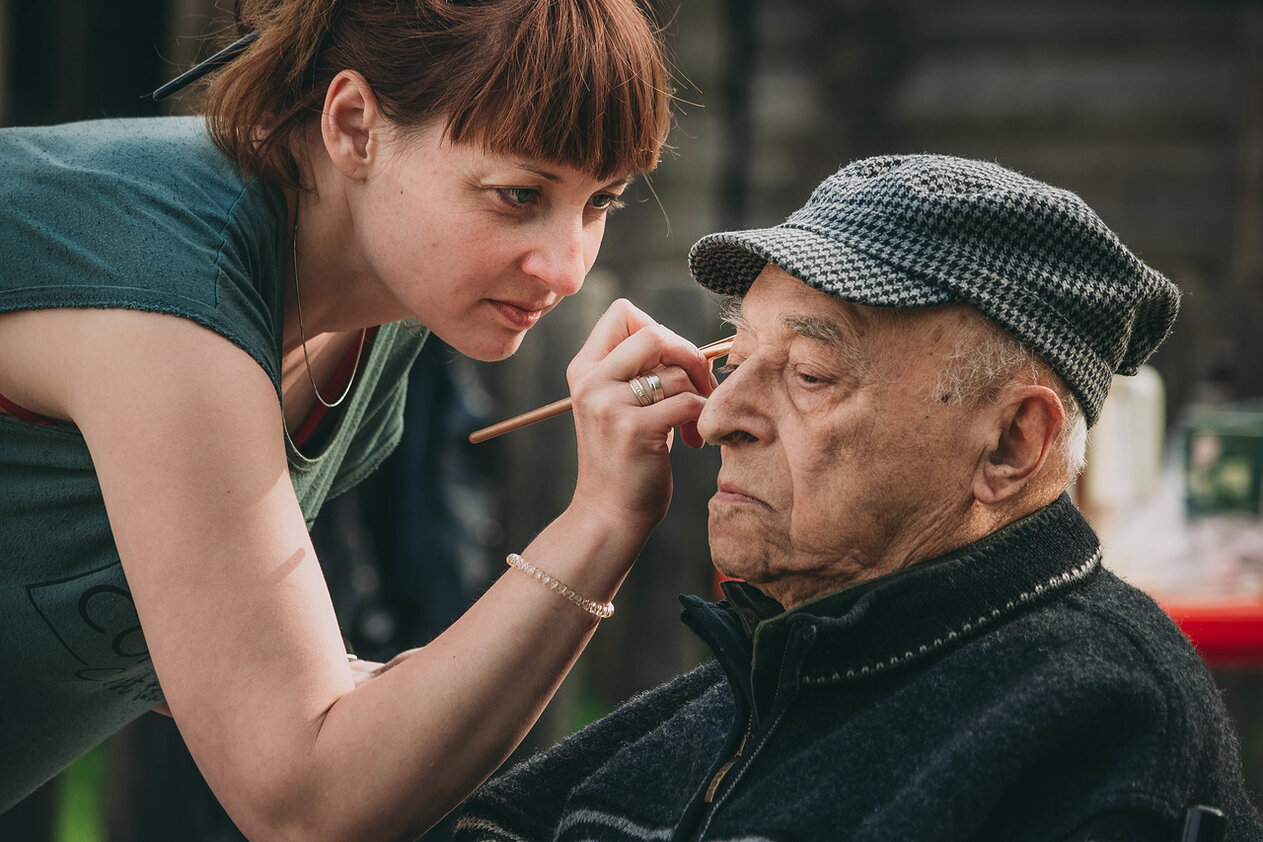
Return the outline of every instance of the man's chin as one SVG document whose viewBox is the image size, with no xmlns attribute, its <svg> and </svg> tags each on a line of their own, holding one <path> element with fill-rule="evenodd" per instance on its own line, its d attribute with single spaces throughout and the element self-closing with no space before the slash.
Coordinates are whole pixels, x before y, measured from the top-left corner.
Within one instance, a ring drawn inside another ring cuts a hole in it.
<svg viewBox="0 0 1263 842">
<path fill-rule="evenodd" d="M 714 569 L 721 577 L 750 581 L 752 577 L 756 579 L 763 566 L 761 558 L 750 552 L 754 544 L 737 541 L 717 541 L 712 537 L 711 544 L 711 556 Z"/>
</svg>

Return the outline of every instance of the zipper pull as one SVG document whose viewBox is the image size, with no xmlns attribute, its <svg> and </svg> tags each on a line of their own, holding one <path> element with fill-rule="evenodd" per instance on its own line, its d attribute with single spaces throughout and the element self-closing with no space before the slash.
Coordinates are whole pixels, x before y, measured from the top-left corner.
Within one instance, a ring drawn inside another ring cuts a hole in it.
<svg viewBox="0 0 1263 842">
<path fill-rule="evenodd" d="M 712 803 L 719 787 L 726 775 L 739 760 L 751 734 L 753 719 L 752 719 L 734 756 L 720 767 L 710 783 L 704 797 L 704 803 Z"/>
</svg>

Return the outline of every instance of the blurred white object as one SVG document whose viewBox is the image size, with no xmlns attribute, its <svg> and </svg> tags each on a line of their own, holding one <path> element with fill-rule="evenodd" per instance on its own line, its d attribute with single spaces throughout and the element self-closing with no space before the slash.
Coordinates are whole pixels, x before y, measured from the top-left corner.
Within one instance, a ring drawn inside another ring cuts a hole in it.
<svg viewBox="0 0 1263 842">
<path fill-rule="evenodd" d="M 1141 366 L 1135 376 L 1115 376 L 1098 422 L 1090 432 L 1087 453 L 1087 466 L 1080 488 L 1093 509 L 1115 509 L 1143 500 L 1157 488 L 1162 475 L 1163 463 L 1165 415 L 1165 391 L 1160 374 L 1150 366 Z"/>
<path fill-rule="evenodd" d="M 1105 565 L 1132 584 L 1158 598 L 1182 602 L 1263 599 L 1263 522 L 1257 514 L 1241 511 L 1207 512 L 1190 518 L 1186 482 L 1186 456 L 1214 462 L 1219 454 L 1209 452 L 1212 443 L 1190 434 L 1200 429 L 1185 422 L 1168 437 L 1164 434 L 1164 389 L 1159 373 L 1146 365 L 1133 377 L 1115 377 L 1098 423 L 1090 432 L 1086 469 L 1077 486 L 1077 501 L 1102 540 Z"/>
</svg>

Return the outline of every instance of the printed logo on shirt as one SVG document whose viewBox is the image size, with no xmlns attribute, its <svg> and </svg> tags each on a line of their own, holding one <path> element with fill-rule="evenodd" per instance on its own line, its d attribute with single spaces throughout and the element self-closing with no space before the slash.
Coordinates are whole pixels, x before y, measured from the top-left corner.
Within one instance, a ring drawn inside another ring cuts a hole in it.
<svg viewBox="0 0 1263 842">
<path fill-rule="evenodd" d="M 26 586 L 28 598 L 65 650 L 81 665 L 74 674 L 82 680 L 100 683 L 111 691 L 138 701 L 160 702 L 163 697 L 152 668 L 132 596 L 127 588 L 120 563 L 116 563 L 76 576 Z"/>
</svg>

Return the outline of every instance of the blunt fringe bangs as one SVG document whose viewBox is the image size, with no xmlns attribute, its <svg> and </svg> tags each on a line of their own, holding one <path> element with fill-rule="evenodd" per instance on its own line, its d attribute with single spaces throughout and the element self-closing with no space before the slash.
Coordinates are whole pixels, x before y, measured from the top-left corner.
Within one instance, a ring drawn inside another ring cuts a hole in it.
<svg viewBox="0 0 1263 842">
<path fill-rule="evenodd" d="M 269 182 L 302 187 L 299 156 L 304 128 L 320 114 L 329 82 L 343 68 L 360 72 L 372 87 L 384 115 L 406 130 L 443 118 L 452 141 L 478 143 L 490 151 L 554 161 L 602 179 L 645 173 L 655 168 L 669 129 L 672 92 L 661 36 L 637 0 L 247 0 L 241 4 L 240 30 L 262 29 L 261 37 L 231 64 L 210 78 L 203 105 L 212 139 L 245 170 Z"/>
</svg>

